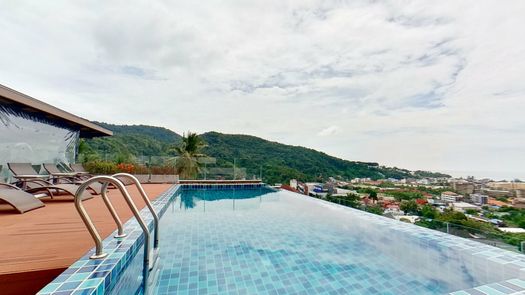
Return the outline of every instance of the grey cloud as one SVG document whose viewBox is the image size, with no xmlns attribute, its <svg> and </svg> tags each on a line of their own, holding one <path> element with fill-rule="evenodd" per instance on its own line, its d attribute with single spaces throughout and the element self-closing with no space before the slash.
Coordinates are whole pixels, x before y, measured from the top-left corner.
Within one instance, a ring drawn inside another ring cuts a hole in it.
<svg viewBox="0 0 525 295">
<path fill-rule="evenodd" d="M 345 158 L 376 161 L 405 167 L 457 169 L 457 153 L 471 148 L 474 159 L 489 155 L 479 143 L 491 141 L 491 148 L 517 147 L 504 156 L 507 170 L 524 170 L 511 158 L 519 156 L 514 151 L 525 147 L 521 130 L 509 126 L 524 126 L 525 91 L 523 87 L 525 40 L 518 38 L 525 23 L 522 13 L 525 3 L 519 0 L 499 1 L 338 1 L 305 0 L 229 1 L 85 1 L 8 1 L 0 13 L 0 38 L 4 41 L 0 58 L 0 82 L 81 116 L 100 121 L 162 125 L 180 132 L 186 130 L 249 133 L 292 144 L 305 144 Z M 321 138 L 314 135 L 327 126 L 340 126 L 340 131 L 333 136 Z M 473 170 L 486 170 L 479 162 L 469 160 Z M 101 110 L 91 107 L 93 101 L 109 106 Z M 64 17 L 49 18 L 59 10 Z M 181 110 L 198 110 L 198 114 Z"/>
</svg>

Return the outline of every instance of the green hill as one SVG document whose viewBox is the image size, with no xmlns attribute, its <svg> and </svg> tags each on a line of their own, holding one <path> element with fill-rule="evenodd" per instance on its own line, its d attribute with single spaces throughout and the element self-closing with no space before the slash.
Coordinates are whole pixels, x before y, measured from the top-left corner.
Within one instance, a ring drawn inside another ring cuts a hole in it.
<svg viewBox="0 0 525 295">
<path fill-rule="evenodd" d="M 114 136 L 96 138 L 84 141 L 84 144 L 81 144 L 81 153 L 86 153 L 95 152 L 103 158 L 113 158 L 117 156 L 124 160 L 132 158 L 134 156 L 157 156 L 170 155 L 170 150 L 174 145 L 179 143 L 181 139 L 180 135 L 168 129 L 161 127 L 142 125 L 117 125 L 100 122 L 93 122 L 99 125 L 114 132 Z"/>
<path fill-rule="evenodd" d="M 167 143 L 171 143 L 180 141 L 181 137 L 180 135 L 166 128 L 162 127 L 151 126 L 145 125 L 120 125 L 110 124 L 102 122 L 93 122 L 96 124 L 107 129 L 113 131 L 115 135 L 134 135 L 147 136 L 161 142 Z"/>
<path fill-rule="evenodd" d="M 254 136 L 222 134 L 217 132 L 209 132 L 201 135 L 209 146 L 205 151 L 207 155 L 217 158 L 223 165 L 236 159 L 236 166 L 248 168 L 247 175 L 258 175 L 262 166 L 263 178 L 269 183 L 286 181 L 292 178 L 308 181 L 325 180 L 329 177 L 348 179 L 358 177 L 368 177 L 376 179 L 393 177 L 398 178 L 410 177 L 410 171 L 401 169 L 380 167 L 377 163 L 354 162 L 340 159 L 312 149 L 298 146 L 285 145 L 280 143 L 268 141 Z"/>
<path fill-rule="evenodd" d="M 285 182 L 293 178 L 305 181 L 316 181 L 325 180 L 329 177 L 348 179 L 359 177 L 369 177 L 373 179 L 386 178 L 399 178 L 415 177 L 409 170 L 381 166 L 376 163 L 357 162 L 340 159 L 315 150 L 298 146 L 293 146 L 265 140 L 254 136 L 223 134 L 216 132 L 208 132 L 201 135 L 208 145 L 203 151 L 208 155 L 217 159 L 216 167 L 233 167 L 234 162 L 237 167 L 246 168 L 247 177 L 257 176 L 262 172 L 263 180 L 268 183 Z M 85 140 L 81 145 L 81 154 L 97 154 L 99 158 L 111 159 L 115 160 L 115 154 L 118 161 L 131 161 L 134 156 L 174 156 L 173 147 L 180 142 L 181 136 L 174 132 L 165 128 L 142 125 L 116 125 L 96 122 L 100 125 L 114 132 L 114 136 Z M 419 171 L 417 177 L 422 175 L 424 171 Z"/>
</svg>

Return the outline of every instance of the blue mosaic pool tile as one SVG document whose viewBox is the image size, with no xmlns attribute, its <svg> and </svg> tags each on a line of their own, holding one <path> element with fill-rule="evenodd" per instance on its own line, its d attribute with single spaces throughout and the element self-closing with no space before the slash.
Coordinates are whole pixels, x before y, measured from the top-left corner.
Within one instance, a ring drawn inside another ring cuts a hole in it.
<svg viewBox="0 0 525 295">
<path fill-rule="evenodd" d="M 88 259 L 94 252 L 94 248 L 85 254 L 81 259 L 74 263 L 52 282 L 41 290 L 38 294 L 52 294 L 57 295 L 66 293 L 70 294 L 77 291 L 78 294 L 102 294 L 111 288 L 118 280 L 119 274 L 125 269 L 132 258 L 140 250 L 144 240 L 143 232 L 138 223 L 135 219 L 131 219 L 124 226 L 127 236 L 122 239 L 113 239 L 116 231 L 103 241 L 105 251 L 109 254 L 105 259 L 97 260 Z M 157 211 L 158 215 L 162 216 L 167 209 L 171 199 L 179 189 L 201 189 L 222 190 L 235 188 L 239 189 L 246 188 L 260 188 L 264 184 L 222 185 L 217 185 L 174 185 L 152 202 L 152 204 Z M 85 284 L 93 284 L 92 279 L 102 278 L 94 288 L 87 288 L 87 285 L 82 285 L 72 288 L 75 285 L 70 282 L 76 282 L 78 278 L 87 276 L 90 282 Z M 153 230 L 153 218 L 148 209 L 144 208 L 140 213 L 152 233 Z M 56 290 L 61 287 L 63 291 Z"/>
<path fill-rule="evenodd" d="M 82 285 L 82 281 L 68 281 L 64 283 L 55 291 L 67 291 L 76 289 L 81 283 Z"/>
<path fill-rule="evenodd" d="M 240 189 L 238 190 L 245 189 L 255 189 L 260 188 L 266 186 L 265 184 L 261 183 L 257 183 L 255 184 L 186 184 L 182 185 L 182 190 L 223 190 Z"/>
<path fill-rule="evenodd" d="M 95 291 L 96 290 L 92 288 L 88 288 L 86 289 L 78 289 L 73 292 L 72 295 L 86 295 L 93 294 Z"/>
<path fill-rule="evenodd" d="M 40 291 L 41 294 L 50 294 L 58 289 L 61 285 L 61 283 L 51 283 L 47 285 L 42 289 Z"/>
<path fill-rule="evenodd" d="M 82 281 L 86 279 L 90 276 L 91 273 L 89 272 L 82 273 L 78 272 L 80 273 L 72 273 L 69 277 L 66 282 L 77 281 Z"/>
<path fill-rule="evenodd" d="M 204 292 L 208 294 L 280 294 L 284 293 L 297 294 L 321 293 L 332 294 L 348 294 L 349 290 L 354 294 L 375 294 L 378 290 L 363 285 L 359 281 L 371 279 L 365 265 L 359 265 L 362 269 L 330 267 L 314 264 L 305 266 L 288 268 L 288 263 L 283 255 L 276 253 L 267 261 L 262 261 L 260 267 L 264 270 L 253 270 L 253 274 L 235 271 L 236 267 L 247 267 L 247 263 L 237 257 L 250 253 L 245 249 L 234 248 L 210 261 L 202 257 L 210 254 L 212 248 L 200 249 L 204 254 L 197 252 L 186 252 L 185 258 L 190 265 L 201 265 L 206 274 L 190 272 L 183 268 L 178 272 L 163 272 L 157 291 L 161 294 L 196 294 Z M 131 268 L 132 257 L 141 253 L 141 245 L 144 239 L 138 223 L 132 219 L 125 226 L 128 236 L 120 241 L 110 237 L 104 241 L 105 248 L 110 256 L 103 260 L 90 260 L 91 250 L 80 260 L 76 262 L 59 277 L 39 292 L 39 294 L 103 294 L 117 283 L 125 270 Z M 454 248 L 460 251 L 485 258 L 484 263 L 490 263 L 494 266 L 503 265 L 512 265 L 519 272 L 525 268 L 525 261 L 522 255 L 505 251 L 442 233 L 429 231 L 418 227 L 402 223 L 397 223 L 363 212 L 355 210 L 351 214 L 359 214 L 361 218 L 391 229 L 408 239 L 418 238 L 418 243 L 423 247 L 435 249 L 437 245 Z M 450 293 L 455 295 L 494 294 L 520 294 L 525 291 L 525 281 L 514 279 Z M 226 186 L 222 185 L 186 185 L 174 186 L 153 202 L 161 217 L 169 207 L 170 200 L 177 190 L 217 190 L 251 188 L 260 188 L 261 185 Z M 312 282 L 307 278 L 317 272 L 326 273 L 327 278 L 339 274 L 345 275 L 340 284 L 326 285 L 330 281 Z M 410 285 L 410 279 L 399 274 L 398 285 L 391 285 L 392 294 L 402 294 L 419 287 Z M 89 279 L 73 289 L 67 289 L 69 283 L 74 282 L 87 273 Z M 146 209 L 141 212 L 151 231 L 153 227 L 152 217 Z M 275 284 L 263 284 L 273 272 L 285 279 L 278 283 L 278 277 L 274 278 Z M 451 253 L 443 253 L 447 259 L 458 259 Z M 189 250 L 195 245 L 190 242 L 185 250 Z M 214 267 L 224 270 L 222 272 L 214 271 Z M 64 292 L 58 291 L 61 287 L 66 289 Z M 353 210 L 346 207 L 341 210 Z M 329 206 L 337 205 L 329 202 Z M 486 267 L 486 264 L 478 267 Z"/>
</svg>

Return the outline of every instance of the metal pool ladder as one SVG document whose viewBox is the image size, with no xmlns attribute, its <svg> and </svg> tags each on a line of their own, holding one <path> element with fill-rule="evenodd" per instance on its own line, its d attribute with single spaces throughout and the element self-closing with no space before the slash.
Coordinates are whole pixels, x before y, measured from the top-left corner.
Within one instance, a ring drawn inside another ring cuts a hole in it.
<svg viewBox="0 0 525 295">
<path fill-rule="evenodd" d="M 114 238 L 121 238 L 126 236 L 122 223 L 112 204 L 107 195 L 107 189 L 110 184 L 114 185 L 121 193 L 144 233 L 144 252 L 143 271 L 144 287 L 147 283 L 150 270 L 153 269 L 158 259 L 159 222 L 159 218 L 141 185 L 137 178 L 130 174 L 124 173 L 119 173 L 112 176 L 95 176 L 82 183 L 77 190 L 75 197 L 75 206 L 81 218 L 93 239 L 95 243 L 95 253 L 89 259 L 102 259 L 108 255 L 103 250 L 102 240 L 91 219 L 84 207 L 82 201 L 82 197 L 87 187 L 93 183 L 98 182 L 103 183 L 101 195 L 106 206 L 117 226 L 117 234 Z M 140 214 L 137 208 L 125 186 L 120 179 L 130 179 L 136 186 L 152 215 L 154 220 L 154 253 L 151 258 L 150 239 L 150 234 L 147 226 Z"/>
<path fill-rule="evenodd" d="M 131 181 L 136 187 L 150 212 L 153 217 L 154 223 L 154 229 L 153 250 L 152 257 L 150 257 L 149 270 L 153 269 L 158 259 L 159 255 L 159 218 L 148 197 L 142 186 L 137 178 L 131 174 L 125 173 L 117 173 L 112 176 L 118 179 L 127 179 Z"/>
</svg>

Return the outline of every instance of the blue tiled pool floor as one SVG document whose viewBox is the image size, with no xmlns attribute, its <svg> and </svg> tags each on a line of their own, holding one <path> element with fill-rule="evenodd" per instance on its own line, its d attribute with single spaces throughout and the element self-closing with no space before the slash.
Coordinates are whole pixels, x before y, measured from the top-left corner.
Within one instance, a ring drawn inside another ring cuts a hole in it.
<svg viewBox="0 0 525 295">
<path fill-rule="evenodd" d="M 276 192 L 258 185 L 240 186 L 222 186 L 209 187 L 205 186 L 187 187 L 173 186 L 152 203 L 161 217 L 161 258 L 151 284 L 148 284 L 148 294 L 428 294 L 479 295 L 525 294 L 525 256 L 468 240 L 370 214 L 327 202 L 284 191 Z M 144 237 L 136 220 L 132 219 L 124 225 L 128 236 L 120 240 L 109 237 L 104 240 L 104 249 L 109 255 L 101 260 L 91 260 L 92 249 L 38 293 L 67 295 L 72 294 L 142 294 L 142 245 Z M 152 217 L 146 209 L 141 212 L 149 226 L 153 228 Z"/>
<path fill-rule="evenodd" d="M 443 294 L 511 278 L 502 274 L 493 275 L 490 269 L 481 269 L 479 261 L 473 258 L 467 259 L 455 251 L 419 241 L 400 232 L 396 233 L 383 226 L 384 220 L 375 223 L 374 219 L 364 218 L 353 210 L 325 204 L 309 198 L 285 192 L 274 192 L 262 188 L 256 193 L 252 190 L 195 191 L 185 190 L 179 193 L 161 220 L 161 253 L 160 276 L 154 287 L 154 294 L 419 294 Z"/>
</svg>

